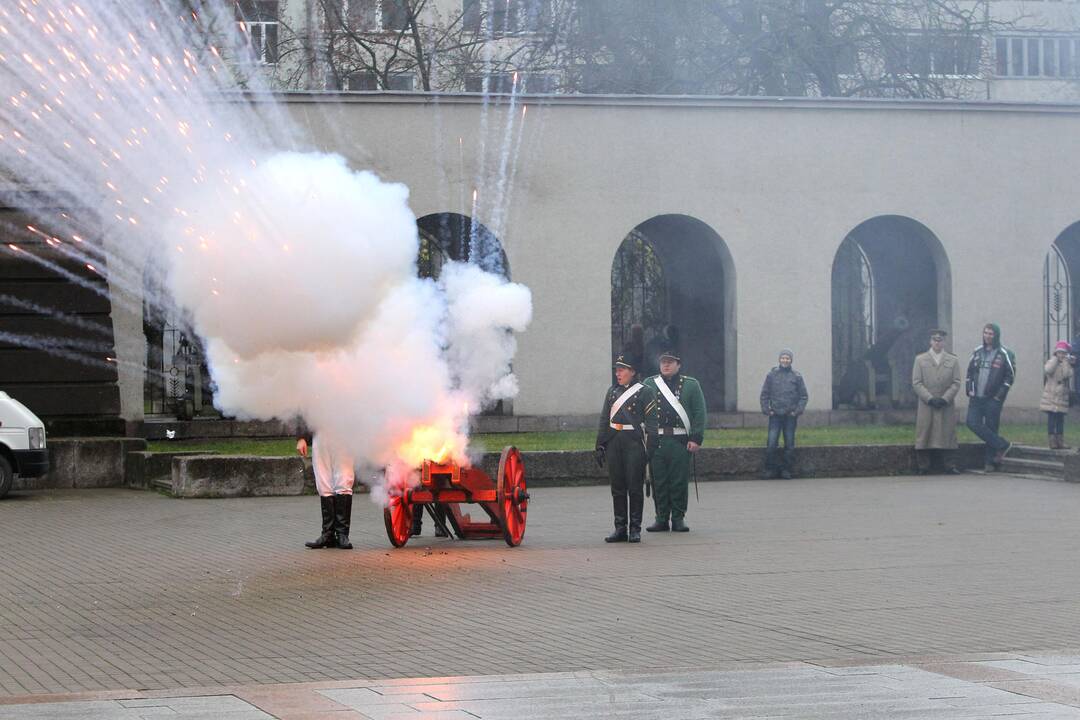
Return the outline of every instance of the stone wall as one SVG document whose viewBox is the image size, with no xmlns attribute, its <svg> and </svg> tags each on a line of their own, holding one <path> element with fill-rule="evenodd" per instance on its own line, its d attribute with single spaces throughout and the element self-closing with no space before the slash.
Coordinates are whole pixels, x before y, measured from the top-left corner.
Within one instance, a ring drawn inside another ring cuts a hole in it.
<svg viewBox="0 0 1080 720">
<path fill-rule="evenodd" d="M 122 487 L 127 476 L 127 461 L 129 454 L 146 449 L 146 440 L 134 438 L 73 438 L 55 439 L 50 437 L 47 442 L 50 464 L 50 472 L 38 478 L 15 478 L 13 489 Z"/>
</svg>

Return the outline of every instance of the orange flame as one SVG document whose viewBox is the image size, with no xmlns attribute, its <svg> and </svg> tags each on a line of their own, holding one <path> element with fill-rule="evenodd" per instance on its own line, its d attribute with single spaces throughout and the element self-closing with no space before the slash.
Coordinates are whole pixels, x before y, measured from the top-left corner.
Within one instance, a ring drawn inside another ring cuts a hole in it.
<svg viewBox="0 0 1080 720">
<path fill-rule="evenodd" d="M 414 427 L 410 437 L 396 448 L 396 454 L 404 462 L 411 467 L 418 467 L 426 460 L 431 460 L 439 463 L 443 463 L 451 459 L 455 452 L 456 438 L 448 437 L 445 429 L 432 425 Z"/>
</svg>

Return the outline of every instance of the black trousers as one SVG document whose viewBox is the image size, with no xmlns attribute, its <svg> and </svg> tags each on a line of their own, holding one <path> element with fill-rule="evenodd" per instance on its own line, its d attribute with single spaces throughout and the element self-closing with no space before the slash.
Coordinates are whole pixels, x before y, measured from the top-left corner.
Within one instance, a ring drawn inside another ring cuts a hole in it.
<svg viewBox="0 0 1080 720">
<path fill-rule="evenodd" d="M 619 431 L 606 445 L 607 466 L 613 500 L 616 527 L 626 527 L 628 518 L 631 526 L 640 527 L 642 509 L 644 501 L 644 483 L 646 464 L 645 450 L 640 434 L 635 431 Z"/>
</svg>

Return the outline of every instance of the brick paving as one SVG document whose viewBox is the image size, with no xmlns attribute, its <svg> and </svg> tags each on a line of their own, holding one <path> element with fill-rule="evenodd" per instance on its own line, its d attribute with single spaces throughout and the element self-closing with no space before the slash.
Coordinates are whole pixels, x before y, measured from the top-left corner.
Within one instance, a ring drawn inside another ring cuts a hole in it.
<svg viewBox="0 0 1080 720">
<path fill-rule="evenodd" d="M 555 672 L 647 671 L 667 668 L 806 661 L 816 666 L 897 664 L 930 657 L 1023 652 L 1080 656 L 1080 485 L 970 474 L 956 478 L 821 479 L 785 482 L 703 483 L 700 504 L 691 500 L 688 535 L 648 535 L 640 546 L 606 546 L 599 540 L 609 529 L 610 500 L 603 487 L 536 489 L 524 546 L 415 538 L 403 551 L 389 548 L 379 510 L 359 495 L 354 510 L 353 551 L 306 551 L 301 543 L 317 534 L 318 508 L 314 497 L 178 501 L 151 493 L 125 490 L 18 492 L 0 504 L 0 697 L 355 680 Z"/>
</svg>

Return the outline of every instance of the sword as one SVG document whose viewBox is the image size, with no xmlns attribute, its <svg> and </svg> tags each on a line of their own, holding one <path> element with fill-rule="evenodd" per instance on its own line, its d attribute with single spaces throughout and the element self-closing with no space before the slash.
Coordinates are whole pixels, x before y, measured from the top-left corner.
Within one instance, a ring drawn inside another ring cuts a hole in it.
<svg viewBox="0 0 1080 720">
<path fill-rule="evenodd" d="M 650 497 L 652 485 L 651 470 L 648 463 L 646 463 L 645 476 L 645 497 Z"/>
<path fill-rule="evenodd" d="M 692 453 L 692 473 L 694 482 L 695 490 L 695 501 L 700 502 L 698 482 L 696 471 L 696 453 Z"/>
</svg>

